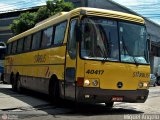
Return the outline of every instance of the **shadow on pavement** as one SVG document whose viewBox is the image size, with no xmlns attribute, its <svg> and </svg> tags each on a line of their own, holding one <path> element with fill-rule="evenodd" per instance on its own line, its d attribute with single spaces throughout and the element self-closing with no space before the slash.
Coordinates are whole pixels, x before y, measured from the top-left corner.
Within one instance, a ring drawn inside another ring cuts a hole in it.
<svg viewBox="0 0 160 120">
<path fill-rule="evenodd" d="M 133 114 L 139 114 L 143 113 L 142 111 L 138 111 L 134 108 L 130 108 L 132 109 L 118 107 L 118 109 L 116 106 L 109 110 L 102 104 L 84 104 L 78 103 L 76 104 L 73 102 L 65 100 L 62 101 L 60 105 L 52 105 L 49 101 L 49 97 L 46 95 L 28 90 L 25 90 L 23 94 L 20 94 L 11 90 L 11 88 L 0 88 L 0 93 L 10 96 L 23 102 L 31 106 L 32 106 L 31 112 L 32 114 L 32 110 L 39 110 L 44 112 L 47 114 L 56 115 L 60 114 L 72 116 L 81 115 L 87 116 L 100 115 L 116 115 Z M 14 108 L 10 109 L 4 109 L 1 111 L 7 111 L 16 109 L 20 109 L 23 110 L 23 108 Z"/>
</svg>

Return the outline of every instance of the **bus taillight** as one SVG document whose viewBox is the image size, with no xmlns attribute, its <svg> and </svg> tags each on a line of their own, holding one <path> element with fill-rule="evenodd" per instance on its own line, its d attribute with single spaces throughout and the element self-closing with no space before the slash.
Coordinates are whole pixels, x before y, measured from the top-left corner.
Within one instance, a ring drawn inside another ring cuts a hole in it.
<svg viewBox="0 0 160 120">
<path fill-rule="evenodd" d="M 77 86 L 82 87 L 84 84 L 84 78 L 82 77 L 78 77 L 77 80 Z"/>
</svg>

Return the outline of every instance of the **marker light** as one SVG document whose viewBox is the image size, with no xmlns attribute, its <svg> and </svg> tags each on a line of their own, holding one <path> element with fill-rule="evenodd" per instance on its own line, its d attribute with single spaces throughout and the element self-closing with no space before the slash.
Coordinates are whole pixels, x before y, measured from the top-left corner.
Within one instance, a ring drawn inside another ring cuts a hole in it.
<svg viewBox="0 0 160 120">
<path fill-rule="evenodd" d="M 98 81 L 97 80 L 93 80 L 92 83 L 93 86 L 97 86 L 98 85 Z"/>
<path fill-rule="evenodd" d="M 143 87 L 143 83 L 141 82 L 138 84 L 139 88 L 142 88 Z"/>
<path fill-rule="evenodd" d="M 86 15 L 87 13 L 87 11 L 85 10 L 81 10 L 80 13 L 80 15 Z"/>
<path fill-rule="evenodd" d="M 146 82 L 141 82 L 138 84 L 139 88 L 146 87 L 148 87 L 148 83 Z"/>
</svg>

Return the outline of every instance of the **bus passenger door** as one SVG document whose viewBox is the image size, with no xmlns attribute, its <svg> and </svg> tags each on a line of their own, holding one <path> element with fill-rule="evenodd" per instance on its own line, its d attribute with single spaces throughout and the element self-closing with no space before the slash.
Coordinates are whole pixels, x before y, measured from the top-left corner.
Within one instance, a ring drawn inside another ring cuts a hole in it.
<svg viewBox="0 0 160 120">
<path fill-rule="evenodd" d="M 75 18 L 70 21 L 70 26 L 68 36 L 67 48 L 66 57 L 65 75 L 65 98 L 73 100 L 75 100 L 75 94 L 76 88 L 75 84 L 76 78 L 76 62 L 77 50 L 76 35 L 76 25 L 78 21 L 79 20 Z"/>
</svg>

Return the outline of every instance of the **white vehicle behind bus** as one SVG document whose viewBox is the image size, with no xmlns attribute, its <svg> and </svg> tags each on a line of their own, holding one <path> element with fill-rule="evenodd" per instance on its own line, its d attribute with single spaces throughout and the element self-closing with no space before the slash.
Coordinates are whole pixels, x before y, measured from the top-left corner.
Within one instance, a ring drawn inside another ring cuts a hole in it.
<svg viewBox="0 0 160 120">
<path fill-rule="evenodd" d="M 3 80 L 4 76 L 3 78 L 4 68 L 4 59 L 6 48 L 6 44 L 4 42 L 0 42 L 0 80 L 4 81 Z"/>
</svg>

